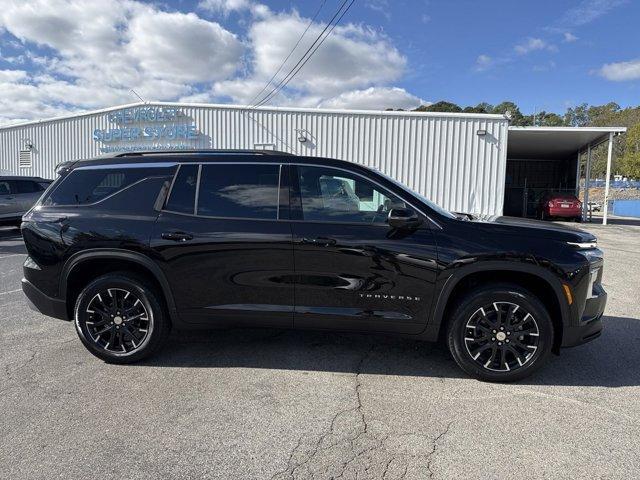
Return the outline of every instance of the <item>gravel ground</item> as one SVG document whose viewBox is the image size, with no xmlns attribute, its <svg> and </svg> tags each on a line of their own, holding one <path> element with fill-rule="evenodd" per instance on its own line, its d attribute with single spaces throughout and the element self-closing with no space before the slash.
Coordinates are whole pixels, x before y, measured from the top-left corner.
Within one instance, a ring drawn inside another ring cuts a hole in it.
<svg viewBox="0 0 640 480">
<path fill-rule="evenodd" d="M 604 283 L 609 295 L 604 336 L 589 344 L 562 352 L 531 378 L 514 385 L 484 384 L 462 375 L 443 347 L 395 338 L 310 332 L 246 330 L 173 334 L 171 343 L 159 356 L 143 364 L 123 367 L 108 365 L 91 356 L 78 341 L 71 324 L 47 318 L 28 309 L 19 285 L 25 250 L 17 231 L 0 229 L 0 479 L 99 478 L 103 479 L 176 478 L 264 479 L 319 478 L 523 478 L 637 478 L 640 467 L 639 445 L 640 429 L 640 306 L 640 222 L 628 221 L 618 225 L 584 227 L 596 233 L 606 254 Z"/>
</svg>

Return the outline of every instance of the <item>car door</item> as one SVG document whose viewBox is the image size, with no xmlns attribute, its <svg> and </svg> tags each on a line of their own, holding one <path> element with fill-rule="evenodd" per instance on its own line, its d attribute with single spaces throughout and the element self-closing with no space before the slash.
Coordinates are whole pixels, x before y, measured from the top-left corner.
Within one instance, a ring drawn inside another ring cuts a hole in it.
<svg viewBox="0 0 640 480">
<path fill-rule="evenodd" d="M 419 228 L 404 230 L 391 228 L 386 221 L 391 208 L 411 207 L 407 202 L 386 188 L 359 173 L 340 168 L 299 164 L 292 167 L 291 209 L 296 276 L 294 325 L 298 328 L 323 328 L 388 332 L 419 333 L 425 329 L 432 299 L 436 274 L 436 248 L 433 236 L 425 216 Z"/>
<path fill-rule="evenodd" d="M 15 186 L 14 182 L 9 180 L 0 180 L 0 218 L 13 218 L 19 216 L 18 206 L 14 192 Z"/>
<path fill-rule="evenodd" d="M 164 208 L 158 217 L 151 242 L 172 289 L 180 316 L 185 322 L 215 326 L 255 325 L 260 326 L 291 327 L 293 323 L 293 258 L 291 228 L 288 218 L 288 184 L 287 169 L 276 159 L 272 162 L 215 162 L 198 165 L 186 163 L 180 165 Z"/>
</svg>

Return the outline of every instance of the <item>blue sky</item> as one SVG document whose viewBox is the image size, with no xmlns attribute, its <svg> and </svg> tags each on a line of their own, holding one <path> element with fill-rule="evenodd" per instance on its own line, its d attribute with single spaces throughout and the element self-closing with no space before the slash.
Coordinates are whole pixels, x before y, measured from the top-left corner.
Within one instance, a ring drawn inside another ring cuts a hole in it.
<svg viewBox="0 0 640 480">
<path fill-rule="evenodd" d="M 579 103 L 602 104 L 613 100 L 623 106 L 640 105 L 640 2 L 628 0 L 518 1 L 357 0 L 340 25 L 295 79 L 268 102 L 275 105 L 341 108 L 412 108 L 420 103 L 447 100 L 463 105 L 512 100 L 526 113 L 541 110 L 561 112 Z M 281 72 L 289 71 L 343 0 L 178 0 L 158 2 L 123 0 L 0 0 L 0 124 L 137 101 L 131 88 L 148 100 L 187 101 L 250 104 L 276 71 L 321 5 L 320 13 Z"/>
</svg>

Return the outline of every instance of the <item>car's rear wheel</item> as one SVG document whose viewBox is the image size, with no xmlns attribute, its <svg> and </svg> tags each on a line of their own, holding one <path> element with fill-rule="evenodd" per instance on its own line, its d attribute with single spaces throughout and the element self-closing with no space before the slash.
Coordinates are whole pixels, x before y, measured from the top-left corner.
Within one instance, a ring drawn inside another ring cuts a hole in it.
<svg viewBox="0 0 640 480">
<path fill-rule="evenodd" d="M 499 285 L 495 284 L 472 291 L 459 301 L 458 306 L 453 313 L 447 333 L 448 346 L 455 360 L 462 369 L 470 375 L 482 380 L 504 382 L 519 380 L 528 376 L 541 367 L 549 355 L 553 342 L 553 324 L 546 309 L 535 295 L 515 285 Z"/>
<path fill-rule="evenodd" d="M 165 341 L 170 331 L 170 323 L 158 293 L 155 288 L 144 279 L 126 272 L 116 272 L 101 276 L 84 288 L 77 298 L 74 313 L 76 330 L 81 341 L 92 354 L 110 363 L 132 363 L 153 354 Z"/>
</svg>

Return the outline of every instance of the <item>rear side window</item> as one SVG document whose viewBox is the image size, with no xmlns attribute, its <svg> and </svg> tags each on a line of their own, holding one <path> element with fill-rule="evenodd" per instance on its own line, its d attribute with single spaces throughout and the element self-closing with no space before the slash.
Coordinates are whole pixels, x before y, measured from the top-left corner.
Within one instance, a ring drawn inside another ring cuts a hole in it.
<svg viewBox="0 0 640 480">
<path fill-rule="evenodd" d="M 53 191 L 48 195 L 42 204 L 47 206 L 68 205 L 85 205 L 97 202 L 123 189 L 132 184 L 156 173 L 147 168 L 123 168 L 119 169 L 111 168 L 100 169 L 92 168 L 80 168 L 70 172 Z"/>
<path fill-rule="evenodd" d="M 181 165 L 178 171 L 171 189 L 170 196 L 165 208 L 169 211 L 183 213 L 193 214 L 194 210 L 195 196 L 197 185 L 198 169 L 198 165 Z"/>
<path fill-rule="evenodd" d="M 197 215 L 221 217 L 276 220 L 278 215 L 278 205 L 279 165 L 241 164 L 211 164 L 202 166 L 197 206 Z"/>
<path fill-rule="evenodd" d="M 11 187 L 10 182 L 6 181 L 0 181 L 0 195 L 8 195 L 12 193 L 11 191 Z"/>
<path fill-rule="evenodd" d="M 37 182 L 25 180 L 19 180 L 15 181 L 17 189 L 17 193 L 32 193 L 39 192 L 44 190 Z"/>
</svg>

